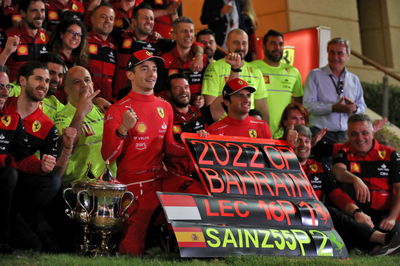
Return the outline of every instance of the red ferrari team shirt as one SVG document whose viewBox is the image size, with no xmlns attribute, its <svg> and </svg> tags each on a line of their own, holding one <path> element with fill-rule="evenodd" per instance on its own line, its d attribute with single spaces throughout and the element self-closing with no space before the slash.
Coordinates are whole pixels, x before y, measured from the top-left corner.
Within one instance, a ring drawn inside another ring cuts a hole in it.
<svg viewBox="0 0 400 266">
<path fill-rule="evenodd" d="M 187 152 L 184 147 L 178 144 L 174 141 L 172 128 L 173 124 L 173 113 L 171 104 L 153 95 L 143 95 L 131 91 L 128 95 L 110 107 L 106 114 L 103 136 L 102 153 L 104 160 L 112 161 L 117 160 L 118 167 L 117 176 L 120 181 L 124 183 L 129 183 L 142 181 L 139 174 L 161 169 L 163 165 L 162 161 L 165 153 L 177 156 L 187 156 Z M 138 120 L 133 128 L 128 131 L 128 136 L 124 139 L 119 137 L 116 131 L 122 121 L 123 115 L 128 109 L 132 109 L 137 113 Z"/>
<path fill-rule="evenodd" d="M 217 135 L 236 136 L 240 137 L 261 138 L 271 138 L 271 133 L 268 124 L 264 121 L 255 119 L 251 116 L 247 116 L 244 120 L 238 120 L 233 118 L 228 115 L 228 116 L 221 120 L 213 124 L 205 129 L 211 134 Z"/>
</svg>

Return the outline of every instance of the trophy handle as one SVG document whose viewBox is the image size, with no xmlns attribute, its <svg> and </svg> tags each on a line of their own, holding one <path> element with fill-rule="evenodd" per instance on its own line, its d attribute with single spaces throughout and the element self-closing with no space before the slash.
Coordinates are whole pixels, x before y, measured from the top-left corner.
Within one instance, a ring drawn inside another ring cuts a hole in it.
<svg viewBox="0 0 400 266">
<path fill-rule="evenodd" d="M 72 188 L 67 188 L 63 190 L 63 198 L 65 202 L 68 206 L 68 207 L 65 211 L 66 215 L 70 217 L 70 219 L 73 215 L 73 210 L 66 197 L 66 194 L 72 192 Z"/>
<path fill-rule="evenodd" d="M 86 194 L 90 197 L 90 196 L 87 190 L 82 190 L 78 192 L 77 195 L 77 200 L 79 204 L 82 208 L 87 214 L 90 214 L 92 210 L 89 211 L 81 201 L 81 194 L 85 193 Z"/>
<path fill-rule="evenodd" d="M 123 208 L 121 215 L 125 215 L 125 214 L 128 209 L 132 204 L 134 200 L 134 196 L 132 192 L 128 191 L 125 191 L 125 192 L 122 198 L 122 199 L 126 196 L 124 195 L 129 195 L 130 196 L 130 200 L 128 204 L 125 204 L 123 200 L 121 200 L 121 205 Z"/>
</svg>

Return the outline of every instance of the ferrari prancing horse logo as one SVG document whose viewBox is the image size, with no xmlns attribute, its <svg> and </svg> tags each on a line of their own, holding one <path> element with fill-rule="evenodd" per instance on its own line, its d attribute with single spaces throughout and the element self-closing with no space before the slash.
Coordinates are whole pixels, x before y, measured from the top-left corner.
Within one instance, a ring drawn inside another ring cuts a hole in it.
<svg viewBox="0 0 400 266">
<path fill-rule="evenodd" d="M 161 107 L 157 107 L 157 109 L 158 113 L 161 118 L 164 118 L 165 112 L 164 114 L 164 109 Z"/>
</svg>

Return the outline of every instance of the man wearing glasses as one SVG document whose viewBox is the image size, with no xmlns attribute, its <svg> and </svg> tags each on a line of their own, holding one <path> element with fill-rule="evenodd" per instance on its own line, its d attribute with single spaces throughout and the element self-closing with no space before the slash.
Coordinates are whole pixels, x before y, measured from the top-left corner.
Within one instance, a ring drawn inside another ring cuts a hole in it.
<svg viewBox="0 0 400 266">
<path fill-rule="evenodd" d="M 328 65 L 311 71 L 308 76 L 306 81 L 304 98 L 303 102 L 311 114 L 310 120 L 311 130 L 314 135 L 322 129 L 327 127 L 327 132 L 323 139 L 331 143 L 342 142 L 346 139 L 347 121 L 350 114 L 355 113 L 364 113 L 366 106 L 363 96 L 363 89 L 357 76 L 346 69 L 346 65 L 348 61 L 350 53 L 350 45 L 349 41 L 342 38 L 334 38 L 328 42 L 327 50 L 328 52 Z"/>
</svg>

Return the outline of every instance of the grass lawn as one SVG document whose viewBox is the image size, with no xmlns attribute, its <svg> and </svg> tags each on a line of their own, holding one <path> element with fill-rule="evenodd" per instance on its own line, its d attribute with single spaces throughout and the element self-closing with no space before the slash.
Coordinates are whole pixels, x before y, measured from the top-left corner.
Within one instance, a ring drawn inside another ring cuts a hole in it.
<svg viewBox="0 0 400 266">
<path fill-rule="evenodd" d="M 141 258 L 138 258 L 124 255 L 105 257 L 85 257 L 74 255 L 61 254 L 63 255 L 44 254 L 25 252 L 20 254 L 8 255 L 0 255 L 0 265 L 54 265 L 93 265 L 97 266 L 128 265 L 158 265 L 162 266 L 175 265 L 186 265 L 195 266 L 214 265 L 218 266 L 227 265 L 249 266 L 262 265 L 304 265 L 308 266 L 317 265 L 321 265 L 325 266 L 330 265 L 383 265 L 387 266 L 400 264 L 400 256 L 380 257 L 370 257 L 358 254 L 351 253 L 350 259 L 342 260 L 327 258 L 301 258 L 283 257 L 261 256 L 242 256 L 213 259 L 177 259 L 162 253 L 156 251 Z"/>
</svg>

